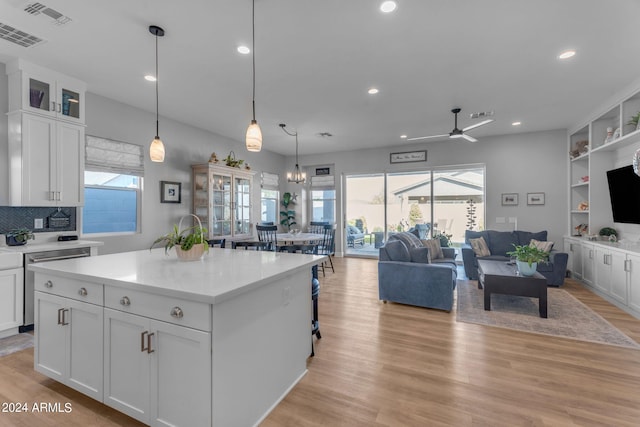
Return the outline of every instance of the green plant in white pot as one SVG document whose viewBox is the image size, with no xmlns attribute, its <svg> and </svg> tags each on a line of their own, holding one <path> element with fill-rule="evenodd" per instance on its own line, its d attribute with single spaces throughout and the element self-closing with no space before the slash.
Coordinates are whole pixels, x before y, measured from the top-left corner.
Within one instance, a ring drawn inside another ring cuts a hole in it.
<svg viewBox="0 0 640 427">
<path fill-rule="evenodd" d="M 526 245 L 521 246 L 519 245 L 514 245 L 515 250 L 506 253 L 511 257 L 515 257 L 517 265 L 521 275 L 526 276 L 532 276 L 536 271 L 538 263 L 548 260 L 549 252 L 544 251 L 534 246 Z"/>
<path fill-rule="evenodd" d="M 201 259 L 204 253 L 208 252 L 208 242 L 205 238 L 206 228 L 202 227 L 199 218 L 195 217 L 198 221 L 198 225 L 182 229 L 182 221 L 185 217 L 182 217 L 178 225 L 174 225 L 172 231 L 165 235 L 158 237 L 152 244 L 150 249 L 160 243 L 164 243 L 165 253 L 168 253 L 170 249 L 175 247 L 177 256 L 180 260 L 187 261 L 197 260 Z"/>
</svg>

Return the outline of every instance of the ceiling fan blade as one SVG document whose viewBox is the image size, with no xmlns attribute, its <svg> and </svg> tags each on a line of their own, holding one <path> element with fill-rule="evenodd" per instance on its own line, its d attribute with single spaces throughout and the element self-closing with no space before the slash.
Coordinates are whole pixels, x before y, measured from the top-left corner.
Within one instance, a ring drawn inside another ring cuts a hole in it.
<svg viewBox="0 0 640 427">
<path fill-rule="evenodd" d="M 440 135 L 436 135 L 419 137 L 407 138 L 408 141 L 420 140 L 424 139 L 437 138 L 446 137 L 450 135 L 448 134 L 442 134 Z"/>
<path fill-rule="evenodd" d="M 469 126 L 461 130 L 464 132 L 468 131 L 492 122 L 495 120 L 493 119 L 488 119 L 483 121 Z"/>
<path fill-rule="evenodd" d="M 477 139 L 466 134 L 462 134 L 462 138 L 463 138 L 470 142 L 475 142 L 479 141 Z"/>
</svg>

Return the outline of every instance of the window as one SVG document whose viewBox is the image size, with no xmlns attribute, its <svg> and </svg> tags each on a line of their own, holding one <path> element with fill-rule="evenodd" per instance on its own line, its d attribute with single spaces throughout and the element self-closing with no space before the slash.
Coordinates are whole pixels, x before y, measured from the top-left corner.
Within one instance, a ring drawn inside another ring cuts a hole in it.
<svg viewBox="0 0 640 427">
<path fill-rule="evenodd" d="M 336 195 L 334 177 L 330 175 L 325 176 L 311 176 L 311 221 L 327 221 L 331 223 L 335 223 L 335 217 Z"/>
<path fill-rule="evenodd" d="M 261 215 L 260 220 L 263 222 L 272 222 L 275 224 L 279 224 L 279 193 L 278 189 L 279 183 L 279 175 L 267 172 L 262 172 L 261 191 Z"/>
<path fill-rule="evenodd" d="M 143 151 L 142 146 L 90 136 L 86 137 L 85 186 L 85 204 L 82 210 L 82 234 L 131 233 L 140 232 L 140 227 L 142 184 L 144 171 L 143 166 Z"/>
</svg>

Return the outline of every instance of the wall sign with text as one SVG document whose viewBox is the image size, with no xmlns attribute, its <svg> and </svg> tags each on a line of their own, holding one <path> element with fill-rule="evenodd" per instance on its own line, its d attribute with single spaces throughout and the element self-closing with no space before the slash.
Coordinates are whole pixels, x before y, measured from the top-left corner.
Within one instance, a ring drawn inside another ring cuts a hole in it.
<svg viewBox="0 0 640 427">
<path fill-rule="evenodd" d="M 390 153 L 390 163 L 397 163 L 420 162 L 427 162 L 427 150 L 422 151 L 402 152 L 394 153 Z"/>
</svg>

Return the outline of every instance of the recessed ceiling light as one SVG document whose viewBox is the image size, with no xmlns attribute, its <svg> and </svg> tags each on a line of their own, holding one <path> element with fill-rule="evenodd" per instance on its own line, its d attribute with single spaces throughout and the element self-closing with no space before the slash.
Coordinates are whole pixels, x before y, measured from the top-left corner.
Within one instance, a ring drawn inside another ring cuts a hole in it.
<svg viewBox="0 0 640 427">
<path fill-rule="evenodd" d="M 237 51 L 242 54 L 246 54 L 245 55 L 250 53 L 250 48 L 246 46 L 242 45 L 240 46 L 238 46 Z"/>
<path fill-rule="evenodd" d="M 379 93 L 379 90 L 376 88 L 370 88 L 368 91 L 368 93 L 372 95 L 375 94 Z"/>
<path fill-rule="evenodd" d="M 395 11 L 397 7 L 397 5 L 396 1 L 384 1 L 380 6 L 380 10 L 384 13 L 389 13 Z"/>
<path fill-rule="evenodd" d="M 406 139 L 407 137 L 408 136 L 404 134 L 399 137 L 402 139 Z"/>
<path fill-rule="evenodd" d="M 512 126 L 517 126 L 521 125 L 521 122 L 520 121 L 516 121 L 512 123 Z"/>
<path fill-rule="evenodd" d="M 568 49 L 570 50 L 566 50 L 560 53 L 558 56 L 559 59 L 567 59 L 573 57 L 576 53 L 576 51 L 572 49 Z"/>
<path fill-rule="evenodd" d="M 156 81 L 156 77 L 152 75 L 146 75 L 144 76 L 145 80 L 146 80 L 150 82 L 154 82 Z"/>
</svg>

